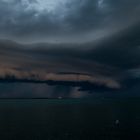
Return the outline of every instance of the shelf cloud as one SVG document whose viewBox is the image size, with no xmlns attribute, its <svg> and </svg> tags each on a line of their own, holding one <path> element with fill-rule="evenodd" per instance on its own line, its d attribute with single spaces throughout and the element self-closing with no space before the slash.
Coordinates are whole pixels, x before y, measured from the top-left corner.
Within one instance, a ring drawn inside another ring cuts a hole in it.
<svg viewBox="0 0 140 140">
<path fill-rule="evenodd" d="M 94 93 L 128 93 L 136 88 L 137 94 L 139 90 L 140 75 L 139 77 L 140 63 L 140 20 L 139 16 L 140 8 L 140 1 L 138 0 L 88 0 L 30 0 L 1 0 L 0 3 L 0 80 L 2 86 L 0 88 L 1 92 L 0 97 L 17 96 L 14 89 L 21 92 L 17 83 L 22 84 L 24 88 L 26 84 L 29 85 L 25 88 L 25 92 L 33 90 L 37 96 L 46 97 L 57 97 L 60 95 L 67 97 L 83 97 L 85 94 L 89 96 Z M 4 83 L 8 86 L 5 92 Z M 8 94 L 8 89 L 12 91 L 11 95 Z M 27 92 L 28 94 L 32 97 L 32 93 Z M 36 92 L 40 90 L 43 94 Z M 38 88 L 34 85 L 34 84 L 38 84 Z M 23 91 L 20 95 L 24 96 Z M 13 88 L 10 84 L 14 84 Z M 48 91 L 46 96 L 46 90 Z"/>
</svg>

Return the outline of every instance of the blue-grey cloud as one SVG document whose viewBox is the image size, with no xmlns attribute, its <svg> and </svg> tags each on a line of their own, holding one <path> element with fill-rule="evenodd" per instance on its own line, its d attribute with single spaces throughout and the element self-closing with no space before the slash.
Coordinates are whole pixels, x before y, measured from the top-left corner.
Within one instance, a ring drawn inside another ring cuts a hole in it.
<svg viewBox="0 0 140 140">
<path fill-rule="evenodd" d="M 85 55 L 85 51 L 83 51 L 79 48 L 78 50 L 74 48 L 78 48 L 76 43 L 74 46 L 69 46 L 63 47 L 64 44 L 61 44 L 59 50 L 56 44 L 37 44 L 23 45 L 12 41 L 6 40 L 0 40 L 0 98 L 34 98 L 41 97 L 54 98 L 59 96 L 68 98 L 69 97 L 77 98 L 90 95 L 87 93 L 90 91 L 103 92 L 107 91 L 120 90 L 121 86 L 121 79 L 117 78 L 118 73 L 117 69 L 100 63 L 89 60 L 88 61 L 88 57 L 82 57 Z"/>
<path fill-rule="evenodd" d="M 20 1 L 14 0 L 9 1 L 7 0 L 0 0 L 0 28 L 1 32 L 0 35 L 2 38 L 6 38 L 10 39 L 12 38 L 18 41 L 30 42 L 43 41 L 59 41 L 64 42 L 67 40 L 68 42 L 75 41 L 83 41 L 83 39 L 90 38 L 90 40 L 103 37 L 112 33 L 113 28 L 116 28 L 116 31 L 125 28 L 128 24 L 139 21 L 139 15 L 138 15 L 140 7 L 140 2 L 137 0 L 132 1 L 120 0 L 116 1 L 110 0 L 70 0 L 72 1 L 64 0 L 51 0 L 53 1 L 45 0 L 18 0 Z M 133 18 L 135 15 L 135 19 Z"/>
</svg>

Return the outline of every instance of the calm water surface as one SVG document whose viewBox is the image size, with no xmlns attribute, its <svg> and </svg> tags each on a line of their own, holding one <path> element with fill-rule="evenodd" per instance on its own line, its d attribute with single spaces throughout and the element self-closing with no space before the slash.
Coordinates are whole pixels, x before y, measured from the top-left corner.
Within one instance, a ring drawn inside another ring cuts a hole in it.
<svg viewBox="0 0 140 140">
<path fill-rule="evenodd" d="M 114 140 L 138 138 L 140 134 L 140 98 L 130 99 L 90 99 L 92 100 L 86 99 L 60 99 L 62 100 L 56 99 L 11 99 L 13 100 L 7 99 L 8 100 L 2 99 L 0 101 L 0 139 L 3 140 L 64 140 Z"/>
</svg>

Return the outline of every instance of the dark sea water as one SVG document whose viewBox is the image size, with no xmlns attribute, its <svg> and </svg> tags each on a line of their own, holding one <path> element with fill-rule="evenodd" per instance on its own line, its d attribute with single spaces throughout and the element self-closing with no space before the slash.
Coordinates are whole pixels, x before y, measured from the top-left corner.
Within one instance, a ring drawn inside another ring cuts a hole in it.
<svg viewBox="0 0 140 140">
<path fill-rule="evenodd" d="M 110 140 L 139 139 L 140 131 L 140 98 L 125 98 L 121 99 L 60 99 L 6 99 L 0 99 L 0 140 Z"/>
</svg>

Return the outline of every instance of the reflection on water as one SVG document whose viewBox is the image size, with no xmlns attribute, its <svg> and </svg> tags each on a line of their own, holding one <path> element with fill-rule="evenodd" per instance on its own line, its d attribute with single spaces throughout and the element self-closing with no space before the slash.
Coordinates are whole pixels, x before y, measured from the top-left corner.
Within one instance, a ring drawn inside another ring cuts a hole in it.
<svg viewBox="0 0 140 140">
<path fill-rule="evenodd" d="M 139 136 L 140 130 L 140 99 L 126 99 L 100 100 L 94 99 L 90 100 L 70 99 L 69 100 L 65 99 L 57 100 L 58 99 L 49 100 L 45 99 L 35 100 L 31 99 L 23 100 L 9 100 L 11 99 L 5 100 L 0 99 L 0 139 L 19 140 L 95 140 L 116 140 L 133 138 Z"/>
</svg>

